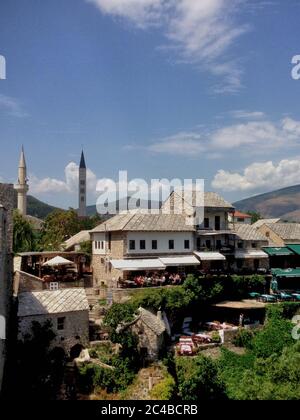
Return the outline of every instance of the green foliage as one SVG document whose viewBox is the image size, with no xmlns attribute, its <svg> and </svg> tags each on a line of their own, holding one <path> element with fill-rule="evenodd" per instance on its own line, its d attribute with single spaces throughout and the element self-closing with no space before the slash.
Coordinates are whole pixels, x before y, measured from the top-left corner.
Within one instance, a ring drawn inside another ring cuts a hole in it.
<svg viewBox="0 0 300 420">
<path fill-rule="evenodd" d="M 38 399 L 47 400 L 55 398 L 56 393 L 58 390 L 62 379 L 64 364 L 63 354 L 58 357 L 57 353 L 49 350 L 55 335 L 52 329 L 52 325 L 49 321 L 42 324 L 34 321 L 32 324 L 31 333 L 27 335 L 23 341 L 18 343 L 16 354 L 16 372 L 14 373 L 15 383 L 13 391 L 15 395 L 19 395 L 23 399 L 27 400 Z"/>
<path fill-rule="evenodd" d="M 166 375 L 166 376 L 161 382 L 154 386 L 150 394 L 151 398 L 155 400 L 165 401 L 169 401 L 170 400 L 175 396 L 176 386 L 174 378 L 169 374 Z"/>
<path fill-rule="evenodd" d="M 13 231 L 13 247 L 14 253 L 34 251 L 36 246 L 36 240 L 34 230 L 32 224 L 23 217 L 18 210 L 15 210 L 13 214 L 13 222 L 14 226 Z"/>
<path fill-rule="evenodd" d="M 291 334 L 293 326 L 291 322 L 284 319 L 269 319 L 266 324 L 263 330 L 258 332 L 254 338 L 252 344 L 254 353 L 257 357 L 261 357 L 265 358 L 269 357 L 274 354 L 280 354 L 286 346 L 293 344 L 293 339 Z"/>
<path fill-rule="evenodd" d="M 250 330 L 240 329 L 238 333 L 234 339 L 233 344 L 238 347 L 244 347 L 248 349 L 251 349 L 252 347 L 252 343 L 254 338 L 254 334 L 253 331 Z"/>
<path fill-rule="evenodd" d="M 248 211 L 250 212 L 246 212 L 251 216 L 251 224 L 253 224 L 257 222 L 258 220 L 262 219 L 262 217 L 260 213 L 255 211 Z"/>
<path fill-rule="evenodd" d="M 214 331 L 211 336 L 213 342 L 215 343 L 219 343 L 221 342 L 221 338 L 219 333 L 216 331 Z"/>
<path fill-rule="evenodd" d="M 79 218 L 77 212 L 73 209 L 69 209 L 68 211 L 60 210 L 55 210 L 46 217 L 41 234 L 40 247 L 43 250 L 55 250 L 59 249 L 62 243 L 69 238 L 82 230 L 89 230 L 93 228 L 101 222 L 101 220 L 97 215 L 89 218 Z M 83 244 L 83 247 L 87 255 L 91 255 L 91 244 Z"/>
<path fill-rule="evenodd" d="M 194 358 L 187 358 L 181 357 L 177 358 L 176 363 L 178 383 L 179 395 L 183 400 L 191 401 L 210 400 L 221 400 L 226 398 L 224 390 L 224 385 L 218 374 L 217 365 L 213 360 L 203 356 L 198 356 Z"/>
</svg>

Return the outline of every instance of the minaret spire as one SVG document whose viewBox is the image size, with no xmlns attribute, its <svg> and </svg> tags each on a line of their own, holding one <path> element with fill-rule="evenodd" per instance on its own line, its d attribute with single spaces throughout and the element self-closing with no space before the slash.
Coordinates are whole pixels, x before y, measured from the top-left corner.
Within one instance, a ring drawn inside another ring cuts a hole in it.
<svg viewBox="0 0 300 420">
<path fill-rule="evenodd" d="M 18 209 L 20 213 L 24 216 L 28 215 L 27 214 L 27 193 L 29 189 L 29 187 L 27 181 L 27 171 L 24 147 L 22 146 L 19 163 L 18 174 L 18 182 L 15 186 L 15 190 L 17 191 L 18 195 Z"/>
<path fill-rule="evenodd" d="M 86 217 L 87 213 L 86 208 L 87 197 L 86 188 L 86 166 L 84 154 L 83 150 L 82 150 L 80 163 L 79 168 L 79 205 L 78 216 L 81 217 Z"/>
</svg>

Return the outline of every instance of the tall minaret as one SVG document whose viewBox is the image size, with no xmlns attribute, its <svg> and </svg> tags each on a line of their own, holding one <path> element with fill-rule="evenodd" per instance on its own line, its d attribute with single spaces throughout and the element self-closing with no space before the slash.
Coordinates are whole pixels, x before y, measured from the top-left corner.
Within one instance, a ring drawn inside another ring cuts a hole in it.
<svg viewBox="0 0 300 420">
<path fill-rule="evenodd" d="M 79 205 L 78 216 L 81 217 L 86 217 L 86 196 L 87 198 L 86 189 L 86 168 L 85 159 L 83 151 L 82 151 L 79 169 Z"/>
<path fill-rule="evenodd" d="M 24 216 L 26 216 L 27 212 L 27 193 L 29 189 L 29 187 L 27 181 L 27 171 L 24 150 L 23 145 L 22 147 L 18 171 L 18 182 L 14 187 L 18 194 L 18 209 L 20 213 Z"/>
</svg>

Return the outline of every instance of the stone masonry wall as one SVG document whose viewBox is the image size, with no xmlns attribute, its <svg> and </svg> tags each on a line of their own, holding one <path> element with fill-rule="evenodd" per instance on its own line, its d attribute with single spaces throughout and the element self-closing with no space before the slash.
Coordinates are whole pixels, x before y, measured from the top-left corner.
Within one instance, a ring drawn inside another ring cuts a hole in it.
<svg viewBox="0 0 300 420">
<path fill-rule="evenodd" d="M 93 255 L 92 260 L 93 279 L 93 283 L 94 287 L 104 285 L 108 285 L 111 279 L 115 277 L 116 281 L 119 277 L 123 278 L 123 272 L 119 270 L 114 269 L 111 265 L 107 260 L 107 256 L 111 259 L 120 259 L 124 258 L 126 242 L 126 233 L 121 232 L 112 233 L 111 250 L 105 255 Z"/>
<path fill-rule="evenodd" d="M 0 209 L 0 314 L 2 321 L 2 327 L 4 326 L 6 331 L 5 332 L 6 337 L 8 337 L 8 331 L 9 319 L 12 295 L 12 285 L 13 263 L 12 255 L 13 239 L 13 223 L 12 214 L 14 202 L 14 193 L 13 186 L 9 184 L 0 184 L 0 205 L 2 206 Z M 4 369 L 6 357 L 6 347 L 7 341 L 0 339 L 0 393 L 1 393 Z"/>
<path fill-rule="evenodd" d="M 53 330 L 56 335 L 56 337 L 51 344 L 51 348 L 60 347 L 69 355 L 71 348 L 75 345 L 79 344 L 85 347 L 89 347 L 89 316 L 88 311 L 78 311 L 74 312 L 29 316 L 19 318 L 19 339 L 22 340 L 26 334 L 31 334 L 32 321 L 36 321 L 42 324 L 49 320 L 51 321 Z M 57 330 L 57 319 L 65 317 L 65 326 L 64 330 Z"/>
</svg>

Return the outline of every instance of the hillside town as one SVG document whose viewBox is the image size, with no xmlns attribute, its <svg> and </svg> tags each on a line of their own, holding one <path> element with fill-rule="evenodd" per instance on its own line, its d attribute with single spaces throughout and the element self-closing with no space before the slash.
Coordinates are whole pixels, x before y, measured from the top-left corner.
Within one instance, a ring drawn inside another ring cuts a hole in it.
<svg viewBox="0 0 300 420">
<path fill-rule="evenodd" d="M 69 210 L 79 223 L 76 231 L 60 238 L 58 233 L 52 232 L 60 242 L 50 244 L 48 238 L 35 247 L 28 239 L 30 235 L 43 238 L 48 234 L 47 227 L 58 212 L 51 213 L 43 220 L 27 214 L 27 196 L 30 189 L 24 149 L 22 148 L 16 185 L 0 183 L 0 313 L 5 323 L 1 345 L 0 383 L 3 393 L 8 399 L 11 392 L 16 392 L 13 378 L 17 377 L 29 400 L 34 392 L 52 399 L 101 399 L 124 392 L 129 399 L 170 399 L 175 392 L 175 381 L 163 360 L 174 358 L 178 377 L 188 370 L 197 354 L 215 357 L 222 348 L 229 349 L 235 354 L 241 354 L 244 342 L 267 328 L 266 319 L 273 309 L 290 305 L 289 314 L 297 312 L 300 300 L 300 224 L 273 219 L 265 219 L 241 212 L 216 192 L 204 192 L 204 216 L 201 225 L 188 224 L 186 219 L 197 212 L 192 200 L 184 204 L 185 214 L 178 211 L 186 197 L 181 190 L 174 190 L 162 204 L 157 215 L 143 209 L 123 212 L 103 218 L 87 216 L 87 172 L 84 151 L 81 155 L 78 177 L 78 211 Z M 32 373 L 33 383 L 27 384 L 28 365 L 38 350 L 44 358 L 36 364 L 45 363 L 41 371 Z M 63 219 L 69 211 L 63 211 L 58 215 Z M 222 391 L 213 384 L 216 394 Z M 18 236 L 21 225 L 24 233 Z M 183 399 L 188 397 L 180 390 Z M 50 387 L 47 376 L 52 378 Z"/>
</svg>

